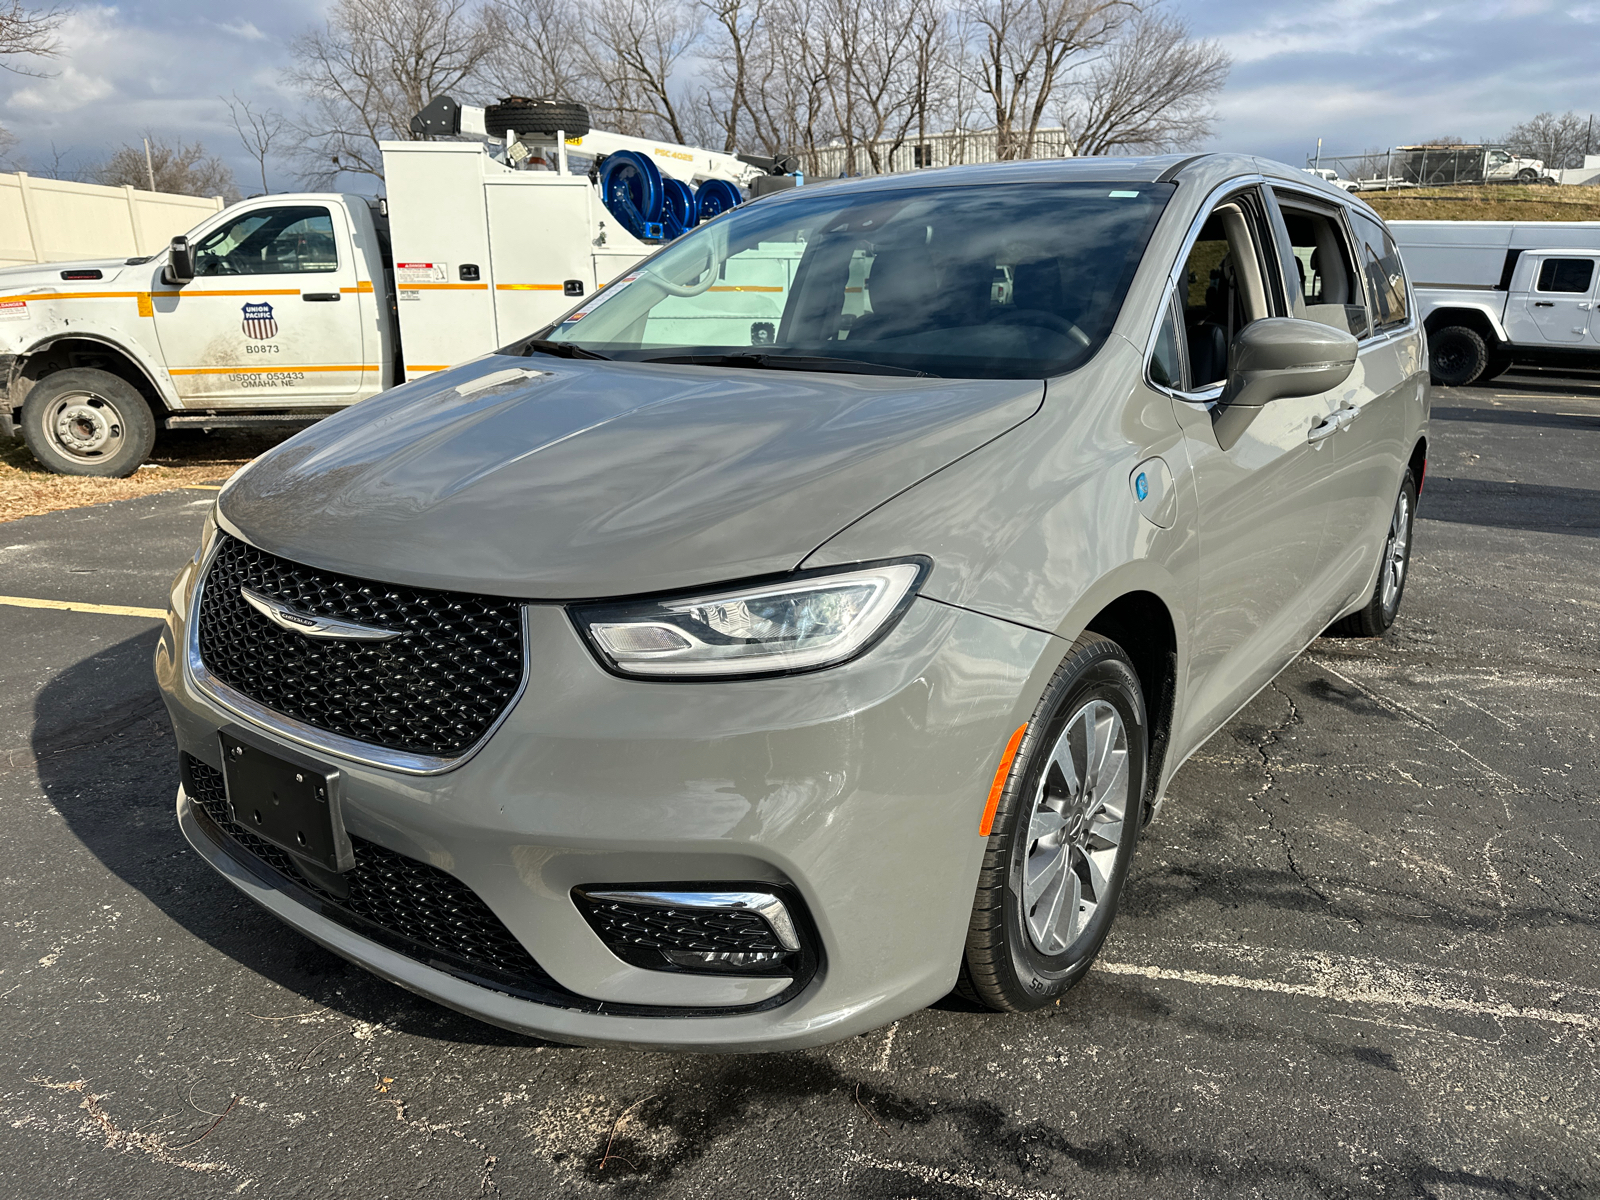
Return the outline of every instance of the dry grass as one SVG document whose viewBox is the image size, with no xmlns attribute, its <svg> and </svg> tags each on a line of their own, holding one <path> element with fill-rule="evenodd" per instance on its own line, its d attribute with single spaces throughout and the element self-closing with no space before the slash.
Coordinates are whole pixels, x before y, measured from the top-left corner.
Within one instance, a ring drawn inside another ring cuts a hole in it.
<svg viewBox="0 0 1600 1200">
<path fill-rule="evenodd" d="M 21 440 L 0 442 L 0 522 L 59 510 L 116 501 L 202 483 L 217 484 L 257 456 L 290 435 L 293 430 L 273 433 L 247 432 L 219 432 L 209 435 L 193 431 L 163 435 L 149 463 L 124 480 L 58 476 L 42 469 Z"/>
<path fill-rule="evenodd" d="M 1493 185 L 1489 186 L 1413 189 L 1389 192 L 1363 192 L 1358 195 L 1387 220 L 1536 221 L 1600 221 L 1600 187 L 1533 185 Z"/>
</svg>

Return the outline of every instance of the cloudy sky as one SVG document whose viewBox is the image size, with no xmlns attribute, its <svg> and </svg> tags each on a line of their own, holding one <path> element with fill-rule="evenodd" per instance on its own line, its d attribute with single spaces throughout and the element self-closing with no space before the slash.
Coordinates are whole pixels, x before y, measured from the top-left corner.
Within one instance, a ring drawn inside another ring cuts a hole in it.
<svg viewBox="0 0 1600 1200">
<path fill-rule="evenodd" d="M 1327 154 L 1404 143 L 1449 134 L 1472 140 L 1494 137 L 1537 111 L 1600 108 L 1592 83 L 1600 49 L 1600 0 L 1560 3 L 1547 0 L 1199 0 L 1168 0 L 1202 36 L 1219 39 L 1234 56 L 1235 68 L 1223 98 L 1215 147 L 1257 152 L 1298 164 L 1322 136 Z M 67 174 L 101 159 L 146 131 L 203 143 L 228 158 L 247 193 L 254 168 L 233 134 L 219 96 L 234 93 L 283 106 L 278 82 L 291 36 L 321 19 L 321 0 L 279 0 L 272 4 L 182 0 L 116 4 L 78 3 L 63 28 L 63 54 L 44 79 L 0 73 L 0 123 L 20 140 L 11 157 L 43 174 L 58 160 Z"/>
</svg>

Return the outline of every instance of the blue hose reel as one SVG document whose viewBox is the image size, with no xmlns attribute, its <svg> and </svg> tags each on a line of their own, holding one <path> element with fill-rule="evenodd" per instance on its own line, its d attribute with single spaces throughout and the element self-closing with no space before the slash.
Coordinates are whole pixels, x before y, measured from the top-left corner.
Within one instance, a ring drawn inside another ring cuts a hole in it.
<svg viewBox="0 0 1600 1200">
<path fill-rule="evenodd" d="M 605 206 L 636 239 L 654 241 L 674 239 L 696 226 L 701 219 L 708 219 L 741 204 L 744 198 L 735 184 L 719 179 L 707 180 L 697 190 L 677 179 L 663 176 L 652 160 L 638 151 L 619 151 L 606 157 L 599 169 L 598 183 Z"/>
</svg>

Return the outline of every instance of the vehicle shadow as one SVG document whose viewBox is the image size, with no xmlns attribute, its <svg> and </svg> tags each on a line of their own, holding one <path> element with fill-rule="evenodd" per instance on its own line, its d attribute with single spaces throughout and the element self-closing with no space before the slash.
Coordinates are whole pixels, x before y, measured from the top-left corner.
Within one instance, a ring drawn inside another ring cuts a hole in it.
<svg viewBox="0 0 1600 1200">
<path fill-rule="evenodd" d="M 1458 421 L 1482 424 L 1519 426 L 1586 431 L 1600 430 L 1600 415 L 1584 415 L 1528 412 L 1509 409 L 1493 409 L 1441 406 L 1435 406 L 1430 411 L 1430 420 Z"/>
<path fill-rule="evenodd" d="M 1500 482 L 1429 475 L 1417 513 L 1419 518 L 1482 526 L 1595 538 L 1600 536 L 1600 490 L 1516 482 Z"/>
<path fill-rule="evenodd" d="M 159 631 L 149 630 L 81 660 L 47 682 L 35 701 L 31 746 L 42 790 L 71 831 L 112 873 L 147 898 L 177 925 L 248 969 L 308 1001 L 359 1020 L 438 1040 L 493 1046 L 555 1045 L 484 1024 L 422 999 L 369 974 L 296 933 L 240 895 L 189 847 L 175 822 L 174 801 L 178 784 L 177 755 L 171 728 L 154 681 L 151 665 Z"/>
</svg>

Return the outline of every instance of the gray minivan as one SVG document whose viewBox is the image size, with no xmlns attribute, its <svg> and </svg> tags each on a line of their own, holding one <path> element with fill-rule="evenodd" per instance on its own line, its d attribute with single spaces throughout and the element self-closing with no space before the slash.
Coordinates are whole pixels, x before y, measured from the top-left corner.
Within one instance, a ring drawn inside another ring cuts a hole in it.
<svg viewBox="0 0 1600 1200">
<path fill-rule="evenodd" d="M 1319 634 L 1381 635 L 1401 603 L 1426 452 L 1426 353 L 1395 244 L 1364 203 L 1296 169 L 1251 157 L 1209 156 L 995 163 L 793 189 L 736 209 L 690 232 L 536 337 L 354 406 L 285 442 L 229 481 L 198 551 L 179 577 L 155 664 L 181 752 L 178 820 L 193 846 L 245 894 L 318 943 L 422 995 L 495 1024 L 563 1040 L 732 1050 L 811 1046 L 886 1024 L 954 990 L 1001 1011 L 1049 1004 L 1086 973 L 1111 926 L 1137 838 L 1180 764 Z"/>
</svg>

